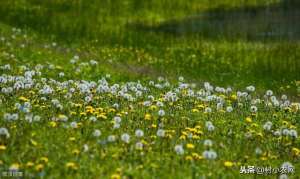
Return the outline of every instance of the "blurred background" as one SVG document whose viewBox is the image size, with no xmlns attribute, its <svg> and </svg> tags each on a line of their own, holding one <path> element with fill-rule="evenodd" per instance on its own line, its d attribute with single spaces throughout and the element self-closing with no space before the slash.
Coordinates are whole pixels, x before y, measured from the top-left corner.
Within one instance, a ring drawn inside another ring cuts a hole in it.
<svg viewBox="0 0 300 179">
<path fill-rule="evenodd" d="M 289 90 L 296 93 L 293 87 L 299 85 L 300 75 L 300 1 L 295 0 L 165 0 L 77 0 L 0 0 L 0 20 L 1 26 L 5 25 L 22 28 L 29 29 L 37 33 L 41 37 L 48 38 L 71 47 L 79 47 L 91 52 L 99 58 L 112 60 L 124 67 L 130 72 L 145 76 L 154 76 L 163 75 L 171 78 L 177 75 L 183 75 L 194 81 L 204 80 L 210 81 L 219 85 L 229 85 L 242 86 L 252 84 L 265 87 L 277 87 L 282 90 Z"/>
</svg>

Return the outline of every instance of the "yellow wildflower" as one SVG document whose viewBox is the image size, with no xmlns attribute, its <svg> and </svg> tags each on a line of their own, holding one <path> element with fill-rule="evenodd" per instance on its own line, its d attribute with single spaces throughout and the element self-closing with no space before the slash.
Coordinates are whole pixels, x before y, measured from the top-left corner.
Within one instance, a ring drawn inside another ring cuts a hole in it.
<svg viewBox="0 0 300 179">
<path fill-rule="evenodd" d="M 194 160 L 193 159 L 193 157 L 191 156 L 187 156 L 186 155 L 185 160 L 190 161 Z"/>
<path fill-rule="evenodd" d="M 43 164 L 39 164 L 35 166 L 35 170 L 38 171 L 39 171 L 43 170 L 44 166 Z"/>
<path fill-rule="evenodd" d="M 18 170 L 20 167 L 21 166 L 17 163 L 13 163 L 9 168 L 9 170 Z"/>
<path fill-rule="evenodd" d="M 46 157 L 41 157 L 40 160 L 41 162 L 48 163 L 49 159 Z"/>
<path fill-rule="evenodd" d="M 6 150 L 6 146 L 4 145 L 0 145 L 0 151 L 3 150 L 3 151 Z"/>
<path fill-rule="evenodd" d="M 80 151 L 78 149 L 74 149 L 72 152 L 72 154 L 77 155 L 79 155 Z"/>
<path fill-rule="evenodd" d="M 26 163 L 27 168 L 28 167 L 30 167 L 34 166 L 34 163 L 29 161 L 29 162 Z"/>
<path fill-rule="evenodd" d="M 194 149 L 195 148 L 194 144 L 189 143 L 185 146 L 189 149 Z"/>
<path fill-rule="evenodd" d="M 293 155 L 296 156 L 300 156 L 300 149 L 299 149 L 295 147 L 293 147 L 292 150 Z"/>
<path fill-rule="evenodd" d="M 20 99 L 19 100 L 23 101 L 24 102 L 30 101 L 29 100 L 29 99 L 23 96 L 22 96 L 18 98 Z"/>
<path fill-rule="evenodd" d="M 245 121 L 249 123 L 253 122 L 251 121 L 253 120 L 249 117 L 246 117 Z"/>
<path fill-rule="evenodd" d="M 235 164 L 233 162 L 229 161 L 225 161 L 224 164 L 224 166 L 229 168 L 233 166 Z"/>
<path fill-rule="evenodd" d="M 66 168 L 74 170 L 77 170 L 78 168 L 77 164 L 73 162 L 70 162 L 66 163 Z"/>
<path fill-rule="evenodd" d="M 121 178 L 120 174 L 113 174 L 112 176 L 111 174 L 111 179 L 121 179 Z"/>
<path fill-rule="evenodd" d="M 144 119 L 147 120 L 151 120 L 151 115 L 149 114 L 145 114 L 145 115 Z"/>
<path fill-rule="evenodd" d="M 57 127 L 57 123 L 55 121 L 51 121 L 50 123 L 49 121 L 49 125 L 54 128 Z"/>
</svg>

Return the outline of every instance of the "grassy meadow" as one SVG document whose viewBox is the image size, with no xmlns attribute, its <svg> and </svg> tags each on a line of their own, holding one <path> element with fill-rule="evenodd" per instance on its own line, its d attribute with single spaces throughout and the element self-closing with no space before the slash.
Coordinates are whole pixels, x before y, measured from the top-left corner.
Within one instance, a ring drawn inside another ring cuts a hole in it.
<svg viewBox="0 0 300 179">
<path fill-rule="evenodd" d="M 296 0 L 163 0 L 140 1 L 136 0 L 14 0 L 0 2 L 0 177 L 39 178 L 226 178 L 300 178 L 300 140 L 298 136 L 300 124 L 300 3 Z M 242 168 L 251 166 L 270 167 L 275 170 L 244 174 Z"/>
</svg>

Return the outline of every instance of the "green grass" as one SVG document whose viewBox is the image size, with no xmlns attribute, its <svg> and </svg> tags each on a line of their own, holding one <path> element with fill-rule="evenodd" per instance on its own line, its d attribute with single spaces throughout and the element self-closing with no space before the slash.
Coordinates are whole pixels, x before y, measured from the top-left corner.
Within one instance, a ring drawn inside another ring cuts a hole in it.
<svg viewBox="0 0 300 179">
<path fill-rule="evenodd" d="M 247 35 L 247 30 L 243 30 L 239 32 L 233 32 L 242 25 L 243 29 L 257 29 L 267 23 L 258 19 L 250 21 L 243 25 L 226 23 L 226 17 L 224 23 L 233 28 L 226 27 L 229 34 L 239 33 L 229 39 L 224 35 L 220 34 L 220 28 L 213 25 L 215 21 L 202 19 L 196 22 L 206 22 L 205 28 L 201 26 L 196 29 L 205 30 L 200 33 L 191 33 L 183 35 L 175 35 L 171 33 L 159 32 L 131 28 L 135 23 L 152 28 L 171 21 L 181 21 L 190 16 L 217 10 L 220 15 L 224 14 L 225 17 L 237 9 L 250 8 L 256 8 L 266 6 L 275 6 L 286 7 L 278 1 L 201 1 L 191 1 L 187 3 L 183 1 L 149 1 L 145 2 L 135 1 L 66 1 L 36 1 L 32 0 L 24 1 L 18 0 L 13 3 L 6 1 L 1 2 L 0 11 L 2 22 L 15 26 L 32 29 L 47 39 L 53 40 L 72 48 L 82 48 L 101 58 L 102 49 L 108 49 L 104 52 L 110 54 L 116 59 L 127 66 L 144 66 L 151 69 L 145 72 L 151 71 L 153 75 L 157 74 L 167 76 L 172 76 L 182 74 L 190 79 L 199 81 L 210 80 L 220 85 L 229 85 L 243 86 L 254 83 L 260 86 L 268 88 L 273 87 L 277 88 L 293 84 L 295 80 L 299 80 L 299 43 L 288 39 L 262 40 L 248 40 L 242 37 Z M 294 27 L 282 24 L 290 30 Z M 184 23 L 186 28 L 191 29 L 190 25 Z M 291 3 L 285 2 L 292 7 L 296 7 Z M 282 16 L 281 10 L 277 16 Z M 242 16 L 236 13 L 236 17 Z M 295 94 L 295 90 L 290 92 Z M 193 20 L 186 20 L 191 21 L 193 25 Z"/>
<path fill-rule="evenodd" d="M 299 30 L 296 13 L 300 11 L 295 0 L 280 1 L 276 0 L 220 0 L 196 0 L 166 0 L 159 1 L 119 0 L 74 0 L 17 0 L 0 2 L 0 37 L 6 38 L 0 44 L 0 66 L 10 63 L 12 70 L 0 69 L 0 75 L 23 76 L 25 71 L 22 66 L 27 66 L 29 71 L 35 69 L 36 65 L 44 65 L 40 76 L 34 76 L 35 83 L 44 84 L 42 78 L 53 79 L 61 82 L 69 80 L 80 81 L 84 80 L 98 82 L 101 78 L 106 77 L 110 85 L 138 81 L 150 90 L 135 101 L 131 102 L 113 94 L 90 92 L 84 94 L 79 92 L 78 84 L 71 82 L 68 88 L 46 81 L 54 90 L 54 94 L 46 95 L 38 94 L 42 86 L 15 91 L 11 94 L 0 93 L 0 126 L 8 129 L 11 138 L 0 137 L 0 172 L 7 171 L 13 164 L 17 164 L 26 177 L 65 178 L 109 178 L 113 175 L 129 178 L 266 178 L 273 178 L 278 175 L 260 176 L 239 174 L 240 166 L 249 165 L 279 167 L 284 162 L 291 162 L 295 168 L 295 173 L 288 176 L 292 178 L 299 178 L 300 140 L 289 136 L 276 136 L 272 134 L 277 130 L 287 129 L 299 131 L 299 102 L 283 107 L 267 106 L 270 102 L 263 97 L 267 89 L 272 89 L 279 101 L 281 94 L 288 94 L 291 102 L 298 102 L 300 91 L 300 48 L 298 34 L 284 35 L 272 38 L 256 35 L 274 29 L 273 19 L 263 14 L 268 7 L 285 33 Z M 216 110 L 217 101 L 206 102 L 194 97 L 186 97 L 188 89 L 178 91 L 179 101 L 171 103 L 162 98 L 168 91 L 175 91 L 179 76 L 184 76 L 186 83 L 198 85 L 193 92 L 203 88 L 203 82 L 208 81 L 214 86 L 233 87 L 233 92 L 227 94 L 212 92 L 217 96 L 224 99 L 224 110 Z M 257 105 L 258 113 L 250 112 L 251 101 L 242 98 L 235 100 L 236 91 L 245 91 L 245 86 L 254 85 L 257 91 L 251 93 L 251 99 L 259 98 L 263 101 Z M 33 106 L 29 113 L 40 116 L 42 120 L 31 122 L 24 119 L 27 113 L 16 107 L 16 103 L 25 104 L 21 96 Z M 151 79 L 158 83 L 157 77 L 165 77 L 172 85 L 164 89 L 158 89 L 148 84 Z M 219 156 L 214 161 L 201 158 L 203 152 L 209 148 L 215 150 Z M 19 113 L 19 120 L 11 122 L 6 121 L 3 116 L 8 113 Z M 118 136 L 118 140 L 113 144 L 98 144 L 112 134 Z M 113 129 L 113 116 L 122 116 L 121 129 Z M 158 128 L 164 128 L 171 135 L 161 138 L 155 136 Z M 119 139 L 123 133 L 129 133 L 131 137 L 130 143 L 126 144 Z M 179 144 L 183 145 L 185 155 L 177 155 L 173 148 Z M 147 95 L 153 95 L 155 99 L 151 107 L 142 106 L 143 102 L 149 100 Z M 57 121 L 55 127 L 52 120 L 62 114 L 69 118 L 67 122 Z M 145 132 L 143 140 L 134 136 L 134 131 L 139 128 Z M 102 114 L 106 119 L 97 112 L 87 112 L 87 106 L 103 109 Z M 216 129 L 210 133 L 205 125 L 208 120 L 213 122 Z M 55 108 L 50 100 L 58 99 L 64 109 Z M 270 120 L 273 125 L 271 132 L 264 130 L 263 125 Z M 144 141 L 144 150 L 136 150 L 134 144 L 139 141 Z M 195 139 L 183 138 L 189 130 L 195 131 Z M 95 129 L 100 129 L 102 134 L 98 140 L 92 135 Z M 72 86 L 76 89 L 71 98 L 64 98 Z M 214 146 L 208 147 L 203 145 L 204 139 L 211 139 Z M 12 82 L 0 83 L 0 90 L 12 86 Z M 159 108 L 166 110 L 165 117 L 158 117 Z M 73 121 L 82 125 L 75 129 L 69 127 Z M 70 60 L 79 55 L 79 62 L 71 65 Z M 93 101 L 84 102 L 87 94 L 93 95 Z M 235 110 L 230 113 L 225 111 L 227 106 L 232 106 Z M 164 107 L 155 106 L 156 101 L 164 102 Z M 92 122 L 88 119 L 92 116 L 97 116 L 97 122 Z M 264 152 L 260 154 L 254 154 L 258 146 Z M 113 103 L 118 103 L 121 108 L 113 110 Z M 209 106 L 214 111 L 208 114 L 204 110 Z M 227 160 L 234 165 L 230 167 L 223 166 Z M 151 114 L 152 120 L 146 120 L 144 114 Z M 74 168 L 65 166 L 69 161 L 74 163 Z M 249 12 L 256 12 L 254 18 L 249 18 Z M 89 151 L 84 152 L 83 145 L 89 145 Z M 21 33 L 17 30 L 11 31 L 13 27 L 22 28 Z M 94 66 L 90 64 L 91 59 L 99 63 Z M 195 148 L 188 149 L 187 144 L 193 144 Z M 59 72 L 64 72 L 65 76 L 59 77 Z M 244 138 L 251 132 L 251 139 Z M 165 127 L 158 127 L 159 123 L 163 123 Z"/>
</svg>

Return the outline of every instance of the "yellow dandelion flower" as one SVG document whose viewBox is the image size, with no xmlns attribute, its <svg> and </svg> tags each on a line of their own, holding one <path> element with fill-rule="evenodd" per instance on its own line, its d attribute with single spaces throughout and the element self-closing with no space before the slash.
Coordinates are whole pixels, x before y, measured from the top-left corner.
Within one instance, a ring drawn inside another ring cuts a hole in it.
<svg viewBox="0 0 300 179">
<path fill-rule="evenodd" d="M 252 127 L 256 128 L 257 126 L 258 128 L 258 124 L 254 123 L 252 123 L 251 126 Z"/>
<path fill-rule="evenodd" d="M 155 105 L 151 105 L 150 108 L 150 110 L 154 111 L 157 110 L 157 106 Z"/>
<path fill-rule="evenodd" d="M 76 142 L 76 138 L 74 137 L 70 137 L 69 140 L 70 141 L 74 142 L 75 140 Z"/>
<path fill-rule="evenodd" d="M 282 122 L 283 123 L 281 124 L 286 126 L 290 123 L 288 121 L 283 120 Z"/>
<path fill-rule="evenodd" d="M 196 160 L 200 160 L 203 159 L 203 156 L 198 154 L 199 153 L 192 153 L 192 157 Z"/>
<path fill-rule="evenodd" d="M 199 140 L 200 138 L 200 136 L 196 135 L 194 135 L 193 134 L 192 139 Z"/>
<path fill-rule="evenodd" d="M 237 96 L 233 94 L 232 96 L 231 94 L 231 100 L 235 100 L 233 101 L 237 100 Z"/>
<path fill-rule="evenodd" d="M 293 147 L 292 150 L 293 155 L 296 156 L 300 156 L 300 149 L 299 149 L 295 147 Z"/>
<path fill-rule="evenodd" d="M 151 120 L 151 114 L 145 114 L 144 119 L 147 120 Z"/>
<path fill-rule="evenodd" d="M 67 164 L 66 162 L 66 166 L 65 164 L 66 168 L 74 170 L 77 170 L 78 168 L 77 164 L 73 162 L 68 162 Z"/>
<path fill-rule="evenodd" d="M 18 170 L 20 168 L 20 164 L 16 163 L 14 163 L 10 165 L 9 170 Z"/>
<path fill-rule="evenodd" d="M 48 163 L 49 159 L 46 157 L 41 157 L 40 160 L 41 162 Z"/>
<path fill-rule="evenodd" d="M 201 127 L 200 125 L 196 125 L 195 128 L 196 129 L 198 130 L 202 128 Z"/>
<path fill-rule="evenodd" d="M 85 112 L 80 112 L 80 116 L 86 116 L 88 114 Z"/>
<path fill-rule="evenodd" d="M 78 122 L 77 125 L 77 127 L 81 127 L 83 125 L 82 122 Z"/>
<path fill-rule="evenodd" d="M 233 162 L 229 161 L 225 161 L 224 164 L 224 166 L 229 168 L 233 166 L 235 164 Z"/>
<path fill-rule="evenodd" d="M 156 124 L 152 124 L 151 127 L 152 128 L 157 128 L 157 125 Z"/>
<path fill-rule="evenodd" d="M 72 149 L 72 154 L 75 155 L 79 155 L 80 151 L 78 149 L 74 149 L 73 151 Z"/>
<path fill-rule="evenodd" d="M 116 111 L 116 109 L 112 108 L 111 107 L 108 111 L 108 113 L 115 113 Z"/>
<path fill-rule="evenodd" d="M 198 113 L 199 111 L 200 110 L 193 108 L 195 109 L 192 109 L 193 114 L 194 113 Z"/>
<path fill-rule="evenodd" d="M 35 166 L 35 170 L 38 171 L 39 171 L 43 170 L 44 166 L 43 164 L 38 164 Z"/>
<path fill-rule="evenodd" d="M 6 146 L 4 145 L 0 145 L 0 152 L 2 149 L 2 151 L 6 150 Z"/>
<path fill-rule="evenodd" d="M 181 132 L 183 136 L 184 135 L 187 136 L 189 134 L 187 132 L 183 131 Z"/>
<path fill-rule="evenodd" d="M 206 108 L 205 107 L 203 104 L 199 104 L 198 106 L 197 104 L 197 108 L 202 109 Z"/>
<path fill-rule="evenodd" d="M 185 140 L 186 138 L 186 136 L 185 135 L 181 135 L 180 138 L 181 140 Z"/>
<path fill-rule="evenodd" d="M 189 143 L 185 145 L 187 146 L 186 147 L 189 149 L 194 149 L 195 148 L 194 144 Z"/>
<path fill-rule="evenodd" d="M 29 99 L 23 96 L 22 96 L 18 98 L 20 99 L 19 100 L 23 101 L 24 102 L 30 101 L 29 100 Z"/>
<path fill-rule="evenodd" d="M 245 121 L 248 123 L 251 123 L 252 121 L 253 120 L 249 117 L 246 117 Z"/>
<path fill-rule="evenodd" d="M 263 138 L 263 134 L 260 132 L 256 134 L 257 136 L 258 137 Z"/>
<path fill-rule="evenodd" d="M 57 123 L 55 121 L 51 121 L 50 123 L 49 121 L 49 125 L 54 128 L 57 127 Z"/>
<path fill-rule="evenodd" d="M 34 163 L 29 161 L 29 162 L 26 163 L 26 167 L 33 167 L 34 165 Z"/>
<path fill-rule="evenodd" d="M 121 178 L 120 174 L 113 174 L 112 176 L 111 174 L 111 179 L 121 179 Z"/>
<path fill-rule="evenodd" d="M 261 159 L 259 160 L 266 161 L 267 159 L 267 157 L 263 156 L 259 158 Z"/>
<path fill-rule="evenodd" d="M 106 117 L 105 113 L 104 113 L 97 115 L 98 118 L 103 119 L 107 119 L 107 115 Z"/>
<path fill-rule="evenodd" d="M 191 156 L 187 156 L 186 155 L 185 160 L 190 161 L 194 160 L 193 159 L 193 157 Z"/>
</svg>

